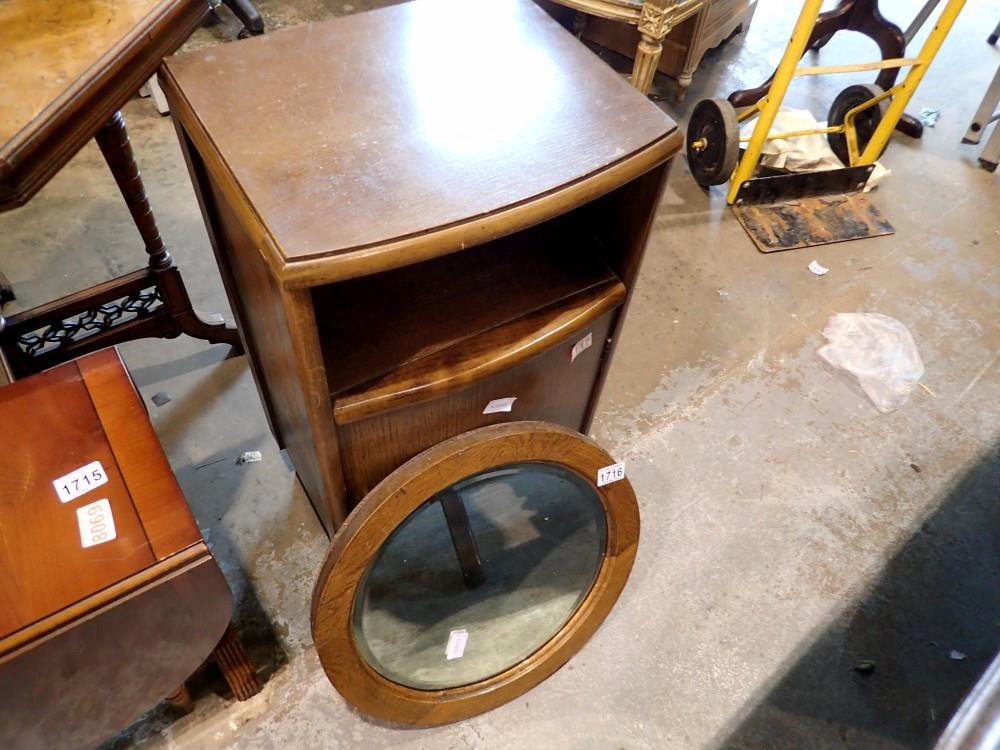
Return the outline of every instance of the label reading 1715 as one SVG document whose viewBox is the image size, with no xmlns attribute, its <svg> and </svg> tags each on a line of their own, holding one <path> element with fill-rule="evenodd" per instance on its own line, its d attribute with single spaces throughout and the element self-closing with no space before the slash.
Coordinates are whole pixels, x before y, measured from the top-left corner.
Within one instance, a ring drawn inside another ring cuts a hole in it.
<svg viewBox="0 0 1000 750">
<path fill-rule="evenodd" d="M 62 504 L 71 501 L 95 488 L 107 483 L 108 477 L 100 461 L 94 461 L 73 471 L 53 481 L 53 485 Z"/>
</svg>

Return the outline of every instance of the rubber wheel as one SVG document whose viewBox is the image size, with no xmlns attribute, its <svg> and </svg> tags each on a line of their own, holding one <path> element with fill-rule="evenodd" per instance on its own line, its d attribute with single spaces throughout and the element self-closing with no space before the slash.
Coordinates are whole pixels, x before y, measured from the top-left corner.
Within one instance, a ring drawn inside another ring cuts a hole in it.
<svg viewBox="0 0 1000 750">
<path fill-rule="evenodd" d="M 735 109 L 728 101 L 720 98 L 700 100 L 694 107 L 689 121 L 687 137 L 687 156 L 690 169 L 697 183 L 704 187 L 725 183 L 732 175 L 739 157 L 739 127 Z M 704 147 L 695 148 L 694 144 L 704 142 Z"/>
<path fill-rule="evenodd" d="M 844 125 L 846 115 L 850 110 L 883 93 L 883 89 L 875 84 L 856 84 L 846 88 L 838 94 L 830 108 L 828 116 L 828 126 Z M 859 112 L 854 121 L 859 155 L 863 153 L 888 109 L 888 99 L 884 99 L 876 105 Z M 827 137 L 831 149 L 845 166 L 850 166 L 846 134 L 842 133 L 828 133 Z M 879 156 L 885 151 L 884 146 Z"/>
</svg>

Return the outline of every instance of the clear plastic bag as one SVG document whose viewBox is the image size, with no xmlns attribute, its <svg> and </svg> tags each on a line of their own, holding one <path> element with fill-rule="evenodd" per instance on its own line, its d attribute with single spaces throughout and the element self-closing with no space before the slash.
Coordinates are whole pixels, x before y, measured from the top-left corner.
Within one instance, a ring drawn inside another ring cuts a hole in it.
<svg viewBox="0 0 1000 750">
<path fill-rule="evenodd" d="M 908 329 L 899 320 L 877 313 L 842 313 L 831 316 L 823 333 L 829 342 L 818 350 L 818 354 L 833 366 L 844 369 L 856 376 L 862 388 L 880 412 L 887 413 L 905 404 L 924 372 L 924 367 L 915 343 Z"/>
</svg>

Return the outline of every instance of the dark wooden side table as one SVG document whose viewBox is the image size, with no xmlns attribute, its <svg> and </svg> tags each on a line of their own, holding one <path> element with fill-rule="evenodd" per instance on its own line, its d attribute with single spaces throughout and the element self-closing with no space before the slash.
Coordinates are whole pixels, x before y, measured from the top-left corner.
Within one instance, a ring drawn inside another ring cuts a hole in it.
<svg viewBox="0 0 1000 750">
<path fill-rule="evenodd" d="M 12 431 L 0 455 L 0 647 L 0 747 L 22 750 L 91 747 L 122 729 L 161 700 L 168 697 L 181 706 L 189 702 L 183 683 L 210 655 L 215 658 L 236 697 L 244 700 L 260 690 L 256 674 L 230 624 L 232 597 L 224 577 L 205 544 L 154 433 L 143 404 L 115 350 L 109 348 L 0 389 L 0 423 Z"/>
<path fill-rule="evenodd" d="M 673 154 L 683 141 L 675 123 L 529 0 L 419 0 L 166 60 L 160 76 L 270 423 L 333 540 L 314 592 L 311 621 L 317 653 L 335 687 L 361 711 L 394 721 L 431 725 L 458 720 L 502 704 L 546 678 L 580 649 L 614 605 L 628 577 L 639 541 L 638 505 L 622 465 L 585 437 L 620 329 Z M 255 116 L 232 118 L 236 106 Z"/>
<path fill-rule="evenodd" d="M 23 376 L 110 345 L 142 337 L 175 337 L 182 334 L 239 347 L 238 334 L 217 315 L 202 316 L 194 310 L 179 271 L 160 236 L 133 154 L 120 108 L 153 73 L 162 58 L 177 49 L 201 22 L 208 9 L 207 0 L 113 0 L 96 4 L 70 0 L 40 3 L 32 0 L 8 0 L 0 5 L 0 149 L 0 212 L 25 204 L 91 138 L 96 138 L 134 220 L 148 256 L 146 267 L 102 284 L 0 320 L 0 345 L 15 377 Z"/>
</svg>

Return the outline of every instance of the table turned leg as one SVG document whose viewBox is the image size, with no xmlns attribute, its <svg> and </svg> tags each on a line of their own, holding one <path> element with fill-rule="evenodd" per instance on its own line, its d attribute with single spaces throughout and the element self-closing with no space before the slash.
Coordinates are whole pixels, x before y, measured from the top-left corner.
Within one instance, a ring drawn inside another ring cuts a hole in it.
<svg viewBox="0 0 1000 750">
<path fill-rule="evenodd" d="M 639 24 L 640 39 L 635 56 L 631 84 L 643 94 L 648 94 L 656 72 L 662 52 L 662 43 L 672 26 L 672 13 L 664 5 L 667 0 L 646 0 L 642 6 Z"/>
<path fill-rule="evenodd" d="M 239 338 L 235 328 L 226 326 L 220 314 L 203 315 L 194 310 L 182 278 L 160 235 L 132 150 L 124 119 L 121 112 L 116 112 L 97 134 L 95 139 L 116 181 L 145 246 L 150 270 L 156 275 L 163 301 L 180 332 L 213 343 L 227 343 L 240 348 Z"/>
<path fill-rule="evenodd" d="M 226 681 L 237 700 L 244 701 L 256 695 L 261 689 L 255 670 L 233 626 L 230 624 L 213 653 L 213 659 L 219 667 Z"/>
<path fill-rule="evenodd" d="M 117 111 L 95 137 L 124 198 L 145 246 L 148 261 L 144 268 L 6 318 L 5 325 L 0 325 L 0 359 L 6 358 L 12 377 L 25 377 L 91 352 L 128 341 L 150 337 L 173 338 L 184 334 L 214 343 L 229 344 L 238 352 L 243 352 L 237 329 L 226 325 L 221 315 L 203 315 L 194 310 L 182 277 L 159 233 L 132 151 L 123 116 Z"/>
</svg>

